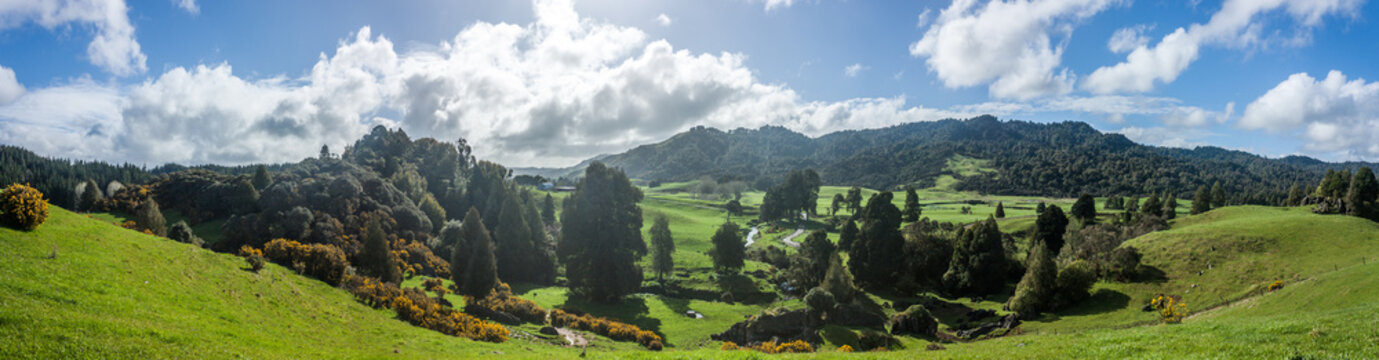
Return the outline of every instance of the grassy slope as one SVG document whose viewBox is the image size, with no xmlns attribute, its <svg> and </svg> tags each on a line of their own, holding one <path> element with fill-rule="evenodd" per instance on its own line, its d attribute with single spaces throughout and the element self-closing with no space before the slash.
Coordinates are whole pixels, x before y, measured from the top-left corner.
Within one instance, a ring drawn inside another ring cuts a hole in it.
<svg viewBox="0 0 1379 360">
<path fill-rule="evenodd" d="M 108 222 L 95 220 L 54 207 L 48 222 L 30 233 L 0 227 L 0 339 L 0 358 L 261 358 L 380 357 L 398 352 L 410 357 L 441 357 L 487 354 L 497 350 L 511 354 L 531 354 L 527 349 L 549 354 L 573 354 L 571 349 L 535 345 L 524 339 L 501 344 L 482 343 L 417 328 L 398 320 L 388 311 L 371 309 L 355 302 L 347 293 L 272 264 L 260 273 L 247 272 L 242 259 L 114 227 Z M 58 258 L 47 259 L 55 246 Z"/>
</svg>

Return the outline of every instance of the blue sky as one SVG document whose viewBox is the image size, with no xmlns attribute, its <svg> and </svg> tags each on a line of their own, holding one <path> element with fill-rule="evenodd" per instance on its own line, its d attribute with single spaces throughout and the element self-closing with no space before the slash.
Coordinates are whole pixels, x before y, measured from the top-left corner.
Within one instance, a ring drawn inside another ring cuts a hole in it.
<svg viewBox="0 0 1379 360">
<path fill-rule="evenodd" d="M 1327 160 L 1376 160 L 1379 156 L 1379 86 L 1374 62 L 1379 46 L 1374 4 L 1361 0 L 1128 1 L 1124 0 L 940 1 L 720 0 L 684 1 L 507 1 L 301 2 L 157 0 L 142 1 L 100 0 L 81 4 L 63 1 L 0 2 L 0 143 L 23 146 L 50 156 L 150 164 L 283 162 L 313 155 L 323 143 L 339 150 L 375 125 L 403 128 L 415 137 L 467 138 L 480 156 L 512 165 L 559 166 L 661 139 L 699 124 L 724 128 L 781 125 L 809 134 L 991 113 L 1002 118 L 1045 122 L 1075 120 L 1149 144 L 1184 147 L 1213 145 L 1273 156 L 1303 154 Z"/>
</svg>

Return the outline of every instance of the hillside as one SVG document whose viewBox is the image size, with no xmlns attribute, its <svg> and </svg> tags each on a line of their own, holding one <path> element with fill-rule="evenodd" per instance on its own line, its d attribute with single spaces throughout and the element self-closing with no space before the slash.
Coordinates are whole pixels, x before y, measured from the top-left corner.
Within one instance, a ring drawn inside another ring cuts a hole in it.
<svg viewBox="0 0 1379 360">
<path fill-rule="evenodd" d="M 371 358 L 398 354 L 415 359 L 486 354 L 495 351 L 515 353 L 527 348 L 549 353 L 564 349 L 550 346 L 537 347 L 517 338 L 503 344 L 492 344 L 443 335 L 395 320 L 392 311 L 372 309 L 356 302 L 348 293 L 272 264 L 259 273 L 247 271 L 244 259 L 130 231 L 55 207 L 46 224 L 29 233 L 0 227 L 0 322 L 0 358 Z M 57 258 L 48 257 L 56 248 Z"/>
<path fill-rule="evenodd" d="M 1000 121 L 990 115 L 969 119 L 911 123 L 876 129 L 842 131 L 811 138 L 778 126 L 726 131 L 700 126 L 656 144 L 644 145 L 620 154 L 599 156 L 601 161 L 624 170 L 632 177 L 647 180 L 689 180 L 704 176 L 739 178 L 752 182 L 763 177 L 769 185 L 791 170 L 811 167 L 819 171 L 824 183 L 886 189 L 909 183 L 930 188 L 941 175 L 956 176 L 958 189 L 994 194 L 1074 197 L 1080 194 L 1139 194 L 1172 192 L 1185 199 L 1199 186 L 1220 182 L 1239 203 L 1277 203 L 1294 183 L 1311 183 L 1329 168 L 1359 167 L 1362 163 L 1328 163 L 1304 157 L 1270 159 L 1244 152 L 1204 146 L 1192 150 L 1139 145 L 1119 134 L 1101 133 L 1081 121 L 1045 124 L 1017 121 Z M 992 172 L 967 176 L 945 169 L 947 162 L 958 157 L 985 160 Z M 565 169 L 522 169 L 519 173 L 576 176 L 581 166 Z"/>
</svg>

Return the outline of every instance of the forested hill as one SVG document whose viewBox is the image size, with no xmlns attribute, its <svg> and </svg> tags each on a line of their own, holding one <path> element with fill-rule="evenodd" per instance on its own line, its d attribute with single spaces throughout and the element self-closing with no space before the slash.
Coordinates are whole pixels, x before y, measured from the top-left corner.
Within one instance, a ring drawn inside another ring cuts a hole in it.
<svg viewBox="0 0 1379 360">
<path fill-rule="evenodd" d="M 1293 184 L 1312 184 L 1329 168 L 1359 167 L 1363 163 L 1336 164 L 1298 156 L 1270 159 L 1244 152 L 1204 146 L 1192 150 L 1139 145 L 1119 134 L 1100 133 L 1082 121 L 1045 124 L 1017 121 L 1000 121 L 990 115 L 969 119 L 911 123 L 878 129 L 839 131 L 814 139 L 778 126 L 724 131 L 700 126 L 659 143 L 641 146 L 624 153 L 601 157 L 606 164 L 623 168 L 630 176 L 647 180 L 688 180 L 706 176 L 743 179 L 756 184 L 770 184 L 794 169 L 815 168 L 827 184 L 890 188 L 911 183 L 927 188 L 941 175 L 951 175 L 959 180 L 956 188 L 994 194 L 1072 196 L 1080 193 L 1133 195 L 1169 191 L 1186 198 L 1199 186 L 1219 183 L 1240 202 L 1258 203 L 1279 201 Z M 962 172 L 949 166 L 949 160 L 963 157 L 984 160 L 985 172 Z M 546 173 L 576 174 L 579 167 Z"/>
</svg>

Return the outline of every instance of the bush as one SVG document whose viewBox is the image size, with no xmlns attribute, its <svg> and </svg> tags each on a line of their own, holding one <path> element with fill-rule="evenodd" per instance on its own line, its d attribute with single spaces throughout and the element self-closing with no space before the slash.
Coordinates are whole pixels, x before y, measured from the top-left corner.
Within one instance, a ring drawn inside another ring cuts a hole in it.
<svg viewBox="0 0 1379 360">
<path fill-rule="evenodd" d="M 1284 287 L 1284 283 L 1280 280 L 1276 280 L 1269 285 L 1267 289 L 1270 292 L 1276 291 L 1281 289 Z"/>
<path fill-rule="evenodd" d="M 136 213 L 136 222 L 140 229 L 157 236 L 166 236 L 167 232 L 166 221 L 157 204 L 151 196 L 143 201 Z"/>
<path fill-rule="evenodd" d="M 844 352 L 849 353 L 854 352 L 853 348 L 851 346 L 844 344 L 837 349 L 838 352 Z"/>
<path fill-rule="evenodd" d="M 44 222 L 48 216 L 48 201 L 43 198 L 43 194 L 36 189 L 27 185 L 12 184 L 0 192 L 0 222 L 11 227 L 23 230 L 34 230 Z"/>
<path fill-rule="evenodd" d="M 1157 311 L 1162 322 L 1166 324 L 1173 324 L 1180 323 L 1189 313 L 1187 306 L 1180 298 L 1173 296 L 1160 295 L 1151 301 L 1151 305 Z"/>
<path fill-rule="evenodd" d="M 725 341 L 720 348 L 720 350 L 729 351 L 735 350 L 739 350 L 741 349 L 738 345 L 733 342 L 729 341 Z"/>
<path fill-rule="evenodd" d="M 769 354 L 792 353 L 810 353 L 814 352 L 813 346 L 808 343 L 801 340 L 796 340 L 791 342 L 781 343 L 773 341 L 764 342 L 752 348 L 754 350 Z"/>
<path fill-rule="evenodd" d="M 866 351 L 879 350 L 884 350 L 889 348 L 891 344 L 895 343 L 896 339 L 884 333 L 870 330 L 863 330 L 858 338 L 858 344 L 860 348 Z"/>
<path fill-rule="evenodd" d="M 817 287 L 810 290 L 803 299 L 811 312 L 817 315 L 825 313 L 833 308 L 837 303 L 835 297 L 828 291 L 822 288 Z"/>
<path fill-rule="evenodd" d="M 931 337 L 935 336 L 937 333 L 938 322 L 934 319 L 931 313 L 922 305 L 913 305 L 904 311 L 895 315 L 889 320 L 888 325 L 891 334 L 899 335 L 908 333 L 922 336 Z"/>
<path fill-rule="evenodd" d="M 550 321 L 552 326 L 559 327 L 569 327 L 592 332 L 605 336 L 617 341 L 634 341 L 651 350 L 660 350 L 662 343 L 660 336 L 650 331 L 643 330 L 636 326 L 586 314 L 577 316 L 560 309 L 555 309 L 550 311 Z"/>
<path fill-rule="evenodd" d="M 396 239 L 391 247 L 394 258 L 402 260 L 396 263 L 404 274 L 423 275 L 437 277 L 449 278 L 451 274 L 449 262 L 434 254 L 431 248 L 418 241 L 410 241 L 403 239 Z"/>
<path fill-rule="evenodd" d="M 1056 293 L 1054 299 L 1055 307 L 1066 307 L 1082 301 L 1090 297 L 1090 290 L 1097 280 L 1096 272 L 1091 263 L 1082 260 L 1078 260 L 1061 269 L 1058 273 L 1056 284 Z"/>
<path fill-rule="evenodd" d="M 484 341 L 499 343 L 506 341 L 511 331 L 500 325 L 484 321 L 441 305 L 438 301 L 427 296 L 424 291 L 417 289 L 403 290 L 394 285 L 380 282 L 370 277 L 347 276 L 344 280 L 344 286 L 361 302 L 372 307 L 393 309 L 401 319 L 415 326 L 422 327 L 449 335 Z"/>
<path fill-rule="evenodd" d="M 499 285 L 493 289 L 489 296 L 474 302 L 475 305 L 511 314 L 525 322 L 537 324 L 544 324 L 546 321 L 547 309 L 541 307 L 534 302 L 529 300 L 514 297 L 508 284 L 504 283 L 499 283 Z"/>
<path fill-rule="evenodd" d="M 184 221 L 179 221 L 169 229 L 168 237 L 173 240 L 184 243 L 191 244 L 199 247 L 204 245 L 204 241 L 195 235 L 194 234 L 190 226 Z"/>
<path fill-rule="evenodd" d="M 250 266 L 251 270 L 257 273 L 262 270 L 266 262 L 261 251 L 248 246 L 243 246 L 239 251 L 240 255 L 245 257 L 246 261 Z"/>
<path fill-rule="evenodd" d="M 302 244 L 295 241 L 283 239 L 275 239 L 265 244 L 263 252 L 265 257 L 281 265 L 295 268 L 304 275 L 314 277 L 334 286 L 339 285 L 344 277 L 346 269 L 349 265 L 344 252 L 335 246 L 323 244 Z"/>
</svg>

